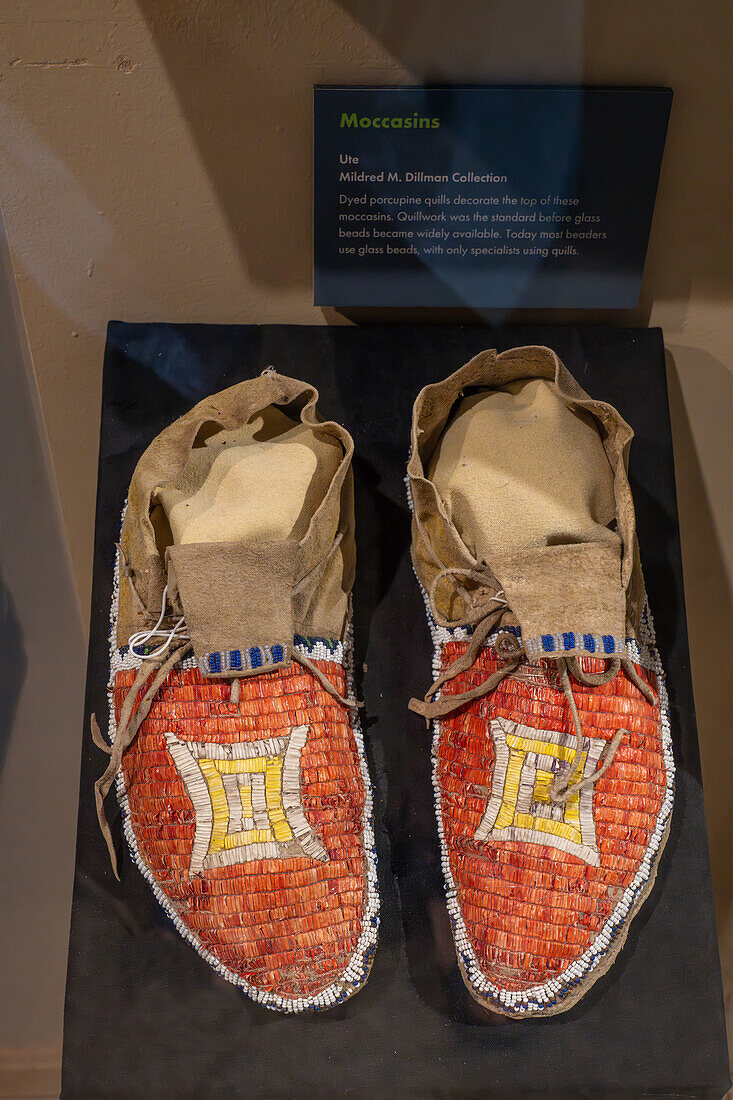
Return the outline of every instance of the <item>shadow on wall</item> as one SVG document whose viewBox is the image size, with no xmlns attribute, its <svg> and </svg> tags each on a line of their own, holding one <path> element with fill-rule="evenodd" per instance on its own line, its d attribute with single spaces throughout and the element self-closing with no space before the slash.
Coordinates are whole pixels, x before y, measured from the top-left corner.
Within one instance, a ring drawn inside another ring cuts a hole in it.
<svg viewBox="0 0 733 1100">
<path fill-rule="evenodd" d="M 426 0 L 338 0 L 338 5 L 374 39 L 380 42 L 417 83 L 550 83 L 572 82 L 581 80 L 586 0 L 569 0 L 561 5 L 549 5 L 542 0 L 531 0 L 520 5 L 508 4 L 503 0 Z"/>
<path fill-rule="evenodd" d="M 733 773 L 733 753 L 729 693 L 724 686 L 730 680 L 730 639 L 733 635 L 733 602 L 726 564 L 698 454 L 699 446 L 692 435 L 681 377 L 694 376 L 694 397 L 708 408 L 704 420 L 711 436 L 728 455 L 720 454 L 717 467 L 725 480 L 733 467 L 733 448 L 729 427 L 733 417 L 733 376 L 723 365 L 705 352 L 686 347 L 667 353 L 667 374 L 675 453 L 676 480 L 685 576 L 686 606 L 690 638 L 698 640 L 691 659 L 700 742 L 707 821 L 728 1020 L 733 1019 L 733 851 L 730 844 L 730 824 L 733 813 L 733 794 L 730 778 Z M 683 376 L 675 358 L 685 365 Z"/>
<path fill-rule="evenodd" d="M 4 993 L 0 1000 L 0 1048 L 56 1047 L 60 1042 L 74 850 L 79 751 L 86 647 L 35 389 L 30 360 L 16 295 L 3 223 L 0 217 L 0 369 L 5 416 L 0 439 L 0 815 L 0 883 L 0 927 L 3 931 L 0 959 Z"/>
<path fill-rule="evenodd" d="M 27 656 L 24 648 L 22 628 L 17 615 L 14 600 L 0 572 L 0 776 L 2 773 L 8 744 L 13 727 L 19 698 L 22 692 L 27 670 Z"/>
<path fill-rule="evenodd" d="M 252 283 L 263 288 L 291 289 L 311 284 L 311 83 L 331 76 L 334 58 L 338 59 L 342 79 L 355 71 L 347 44 L 339 37 L 340 21 L 330 21 L 331 7 L 322 3 L 242 4 L 237 0 L 204 0 L 193 6 L 183 0 L 137 0 L 171 80 L 185 118 Z"/>
<path fill-rule="evenodd" d="M 557 13 L 538 0 L 532 4 L 534 16 L 529 19 L 506 5 L 478 0 L 464 0 L 459 6 L 424 2 L 339 4 L 331 0 L 302 0 L 245 6 L 233 0 L 203 0 L 193 9 L 183 0 L 138 0 L 214 189 L 252 281 L 263 288 L 290 289 L 311 285 L 312 84 L 389 84 L 510 79 L 513 67 L 521 70 L 521 79 L 577 79 L 582 67 L 582 0 L 573 0 Z M 555 43 L 553 51 L 545 50 L 548 37 Z"/>
</svg>

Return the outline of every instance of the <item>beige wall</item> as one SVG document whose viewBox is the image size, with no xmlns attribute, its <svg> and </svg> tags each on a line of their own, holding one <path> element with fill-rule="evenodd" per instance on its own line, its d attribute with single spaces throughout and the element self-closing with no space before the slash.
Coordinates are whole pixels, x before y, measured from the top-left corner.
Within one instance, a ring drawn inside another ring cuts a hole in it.
<svg viewBox="0 0 733 1100">
<path fill-rule="evenodd" d="M 202 321 L 346 323 L 346 318 L 312 308 L 310 283 L 311 91 L 312 83 L 509 82 L 665 83 L 675 88 L 675 101 L 640 309 L 604 320 L 663 325 L 667 342 L 692 652 L 721 935 L 733 955 L 733 859 L 728 850 L 733 742 L 723 689 L 727 679 L 721 655 L 733 628 L 730 597 L 733 572 L 730 429 L 733 400 L 733 281 L 730 209 L 733 13 L 730 3 L 681 0 L 568 0 L 549 4 L 544 0 L 249 0 L 5 0 L 0 11 L 0 190 L 22 308 L 48 436 L 80 605 L 86 618 L 91 580 L 92 523 L 104 329 L 109 318 Z"/>
</svg>

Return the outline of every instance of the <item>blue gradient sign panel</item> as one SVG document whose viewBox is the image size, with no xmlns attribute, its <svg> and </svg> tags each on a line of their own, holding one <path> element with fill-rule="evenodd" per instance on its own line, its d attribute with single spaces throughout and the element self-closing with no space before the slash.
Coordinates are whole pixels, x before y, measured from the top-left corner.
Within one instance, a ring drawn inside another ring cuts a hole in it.
<svg viewBox="0 0 733 1100">
<path fill-rule="evenodd" d="M 672 98 L 670 88 L 474 87 L 418 88 L 316 87 L 314 91 L 314 300 L 316 305 L 389 307 L 406 306 L 496 308 L 627 308 L 637 306 Z"/>
</svg>

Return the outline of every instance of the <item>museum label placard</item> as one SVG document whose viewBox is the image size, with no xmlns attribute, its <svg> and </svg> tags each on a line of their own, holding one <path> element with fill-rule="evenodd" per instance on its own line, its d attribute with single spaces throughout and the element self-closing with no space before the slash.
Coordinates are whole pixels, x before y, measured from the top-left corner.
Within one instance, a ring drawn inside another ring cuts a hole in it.
<svg viewBox="0 0 733 1100">
<path fill-rule="evenodd" d="M 497 87 L 383 88 L 317 86 L 314 91 L 314 303 L 339 307 L 634 308 L 638 302 L 673 92 L 665 88 Z"/>
</svg>

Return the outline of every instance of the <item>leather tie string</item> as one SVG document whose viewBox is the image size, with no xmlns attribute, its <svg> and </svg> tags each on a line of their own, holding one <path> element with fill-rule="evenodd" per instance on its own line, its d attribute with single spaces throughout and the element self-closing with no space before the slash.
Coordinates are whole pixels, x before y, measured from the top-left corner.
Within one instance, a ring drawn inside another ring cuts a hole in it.
<svg viewBox="0 0 733 1100">
<path fill-rule="evenodd" d="M 436 678 L 422 700 L 410 699 L 409 709 L 423 717 L 427 725 L 492 692 L 525 661 L 525 656 L 520 641 L 512 635 L 506 635 L 513 641 L 506 662 L 481 683 L 462 693 L 437 695 L 445 684 L 472 668 L 490 633 L 498 626 L 507 606 L 502 591 L 483 602 L 456 582 L 455 577 L 464 577 L 481 584 L 489 583 L 486 566 L 477 562 L 476 567 L 470 569 L 446 567 L 438 570 L 428 592 L 432 616 L 438 625 L 450 628 L 475 625 L 468 647 L 447 669 Z M 564 768 L 556 772 L 550 790 L 550 797 L 554 803 L 563 804 L 580 791 L 594 785 L 611 765 L 617 750 L 628 730 L 619 729 L 604 750 L 596 770 L 590 775 L 573 782 L 584 741 L 582 724 L 572 688 L 571 675 L 578 683 L 594 687 L 609 683 L 623 669 L 631 682 L 653 706 L 657 701 L 652 689 L 639 675 L 629 657 L 611 659 L 603 672 L 593 673 L 583 671 L 577 658 L 563 655 L 546 659 L 555 661 L 561 685 L 572 718 L 576 738 L 572 756 Z M 466 615 L 450 622 L 441 617 L 435 606 L 435 588 L 442 578 L 449 578 L 466 606 Z"/>
</svg>

